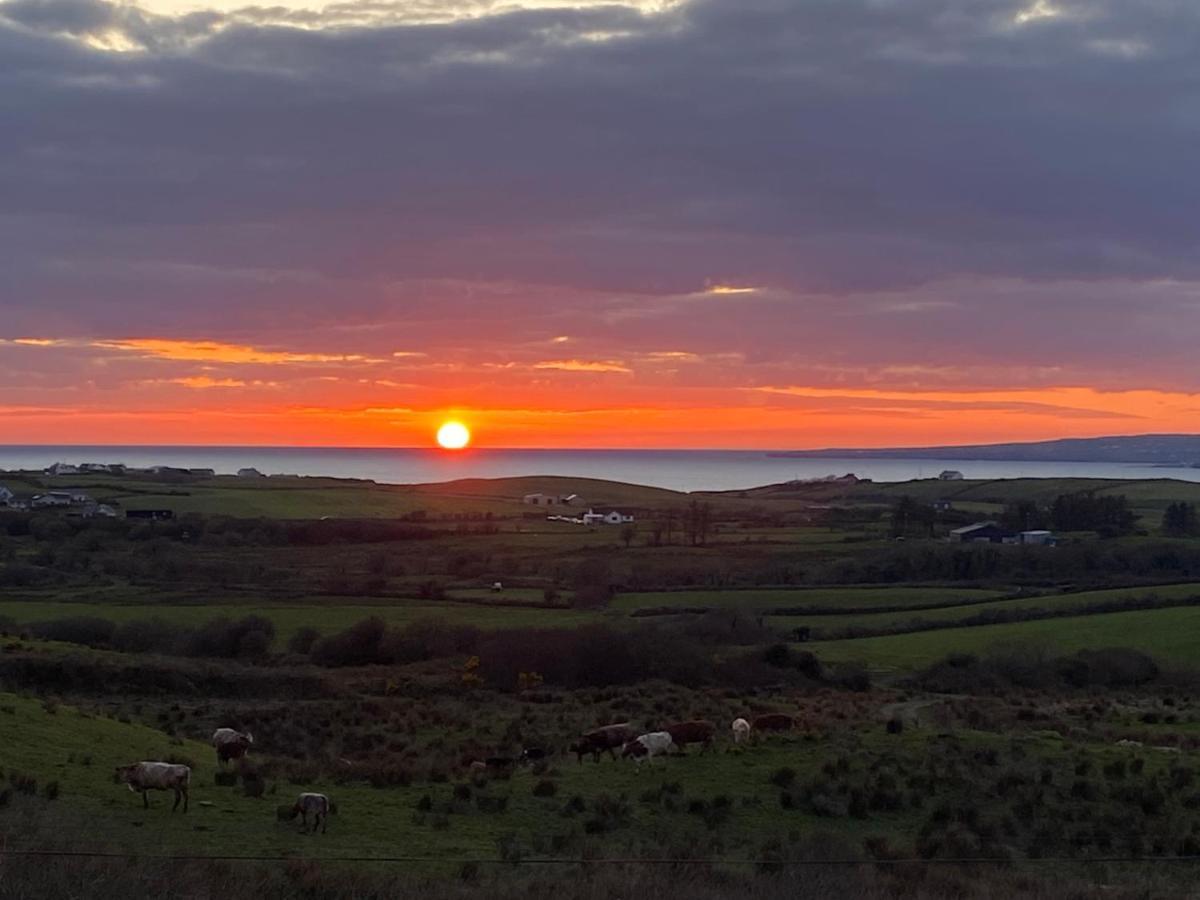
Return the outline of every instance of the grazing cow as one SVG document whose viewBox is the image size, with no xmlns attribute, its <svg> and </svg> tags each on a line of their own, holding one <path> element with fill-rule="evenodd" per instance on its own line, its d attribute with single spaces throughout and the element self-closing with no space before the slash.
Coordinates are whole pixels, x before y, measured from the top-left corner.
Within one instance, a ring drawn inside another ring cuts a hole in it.
<svg viewBox="0 0 1200 900">
<path fill-rule="evenodd" d="M 673 741 L 679 748 L 684 749 L 689 744 L 700 744 L 703 751 L 710 747 L 716 732 L 716 727 L 712 722 L 704 720 L 694 720 L 671 724 L 665 727 L 664 731 L 670 735 Z"/>
<path fill-rule="evenodd" d="M 175 797 L 172 813 L 177 809 L 182 798 L 184 814 L 188 812 L 188 789 L 190 782 L 191 769 L 185 765 L 154 761 L 144 761 L 116 768 L 117 782 L 126 784 L 131 792 L 141 793 L 145 809 L 149 807 L 147 792 L 151 790 L 173 790 Z"/>
<path fill-rule="evenodd" d="M 638 765 L 644 760 L 652 760 L 655 756 L 665 755 L 677 749 L 671 736 L 666 730 L 642 735 L 625 744 L 622 754 L 622 758 L 633 758 Z"/>
<path fill-rule="evenodd" d="M 487 765 L 484 761 L 475 760 L 469 764 L 468 769 L 471 773 L 476 774 L 485 773 L 487 770 Z"/>
<path fill-rule="evenodd" d="M 211 742 L 217 753 L 218 764 L 222 765 L 233 759 L 239 759 L 245 756 L 254 742 L 253 736 L 248 732 L 242 733 L 230 728 L 223 727 L 216 730 L 212 735 Z"/>
<path fill-rule="evenodd" d="M 485 765 L 487 770 L 491 772 L 507 772 L 513 770 L 517 764 L 517 760 L 511 757 L 492 756 L 485 759 Z"/>
<path fill-rule="evenodd" d="M 734 744 L 741 744 L 749 738 L 751 731 L 751 724 L 744 718 L 739 717 L 733 721 L 731 727 Z"/>
<path fill-rule="evenodd" d="M 580 764 L 584 755 L 590 753 L 593 757 L 594 762 L 598 763 L 601 755 L 605 751 L 609 752 L 613 759 L 616 760 L 616 750 L 638 736 L 629 723 L 620 723 L 601 727 L 585 733 L 574 743 L 569 746 L 569 751 L 576 754 Z"/>
<path fill-rule="evenodd" d="M 306 792 L 300 794 L 291 811 L 291 819 L 300 814 L 302 820 L 303 830 L 308 833 L 308 814 L 313 813 L 313 821 L 312 832 L 315 833 L 319 824 L 322 834 L 326 832 L 328 815 L 330 811 L 330 801 L 325 794 Z"/>
<path fill-rule="evenodd" d="M 795 725 L 795 720 L 791 715 L 776 713 L 772 713 L 757 716 L 753 722 L 753 731 L 758 732 L 784 732 L 791 731 Z"/>
</svg>

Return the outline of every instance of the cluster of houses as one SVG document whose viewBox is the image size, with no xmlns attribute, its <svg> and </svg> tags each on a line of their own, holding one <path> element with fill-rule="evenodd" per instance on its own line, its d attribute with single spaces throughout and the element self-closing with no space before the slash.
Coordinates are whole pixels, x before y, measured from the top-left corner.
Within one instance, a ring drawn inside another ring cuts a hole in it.
<svg viewBox="0 0 1200 900">
<path fill-rule="evenodd" d="M 585 525 L 613 525 L 632 524 L 635 520 L 633 515 L 617 509 L 588 507 L 583 511 L 578 513 L 552 514 L 547 516 L 547 521 L 557 521 Z M 532 506 L 583 509 L 583 503 L 578 494 L 549 494 L 538 492 L 524 495 L 522 499 L 523 504 Z"/>
<path fill-rule="evenodd" d="M 83 463 L 78 465 L 67 463 L 57 462 L 43 470 L 45 475 L 54 476 L 89 474 L 107 474 L 111 475 L 144 474 L 163 476 L 214 477 L 216 473 L 212 468 L 186 468 L 163 465 L 156 465 L 140 468 L 127 466 L 119 463 Z"/>
<path fill-rule="evenodd" d="M 614 509 L 596 509 L 590 508 L 579 516 L 561 515 L 553 515 L 547 516 L 547 521 L 557 521 L 590 526 L 595 525 L 611 525 L 632 524 L 635 520 L 633 515 Z"/>
<path fill-rule="evenodd" d="M 1051 531 L 1038 529 L 1038 530 L 1014 531 L 1004 528 L 997 523 L 988 521 L 977 523 L 952 530 L 950 534 L 950 540 L 965 543 L 985 543 L 1014 544 L 1040 546 L 1056 546 L 1058 539 Z"/>
<path fill-rule="evenodd" d="M 27 496 L 19 496 L 5 485 L 0 484 L 0 509 L 23 511 L 56 508 L 67 508 L 71 513 L 87 518 L 98 517 L 115 518 L 118 514 L 112 506 L 94 500 L 87 494 L 77 490 L 54 490 Z"/>
</svg>

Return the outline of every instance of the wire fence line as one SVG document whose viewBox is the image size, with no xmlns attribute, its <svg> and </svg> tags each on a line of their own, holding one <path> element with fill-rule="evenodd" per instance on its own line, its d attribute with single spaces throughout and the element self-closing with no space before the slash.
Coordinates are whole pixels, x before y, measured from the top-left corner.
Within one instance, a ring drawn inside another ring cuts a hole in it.
<svg viewBox="0 0 1200 900">
<path fill-rule="evenodd" d="M 0 848 L 0 861 L 7 857 L 76 858 L 194 862 L 291 862 L 492 865 L 550 865 L 573 866 L 613 865 L 636 866 L 753 865 L 765 868 L 927 865 L 978 865 L 1011 866 L 1048 864 L 1061 865 L 1162 864 L 1200 864 L 1200 855 L 1178 856 L 1030 857 L 1026 858 L 970 857 L 914 857 L 882 859 L 831 858 L 778 860 L 757 858 L 686 858 L 600 857 L 593 858 L 525 857 L 510 859 L 487 857 L 374 856 L 298 856 L 255 854 L 160 854 L 116 851 L 68 850 L 34 848 L 12 849 Z"/>
</svg>

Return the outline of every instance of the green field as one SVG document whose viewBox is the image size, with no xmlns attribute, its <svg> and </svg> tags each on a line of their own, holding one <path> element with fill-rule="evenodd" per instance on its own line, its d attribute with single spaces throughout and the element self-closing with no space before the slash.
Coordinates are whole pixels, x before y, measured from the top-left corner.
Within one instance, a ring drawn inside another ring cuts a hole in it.
<svg viewBox="0 0 1200 900">
<path fill-rule="evenodd" d="M 437 809 L 451 803 L 451 784 L 422 784 L 381 790 L 360 784 L 300 783 L 268 779 L 268 794 L 262 799 L 246 798 L 239 789 L 214 785 L 215 758 L 203 735 L 194 734 L 181 741 L 141 725 L 86 714 L 63 704 L 49 711 L 40 701 L 0 693 L 0 769 L 38 777 L 39 789 L 53 779 L 62 791 L 50 807 L 66 818 L 105 823 L 91 846 L 136 848 L 143 854 L 185 849 L 206 854 L 416 856 L 496 858 L 498 836 L 513 832 L 527 846 L 554 833 L 579 827 L 559 814 L 566 800 L 577 794 L 590 804 L 599 795 L 633 797 L 631 826 L 644 833 L 704 834 L 703 824 L 684 810 L 637 803 L 637 795 L 668 780 L 678 783 L 682 796 L 708 799 L 721 792 L 739 801 L 732 813 L 729 853 L 736 855 L 736 845 L 750 845 L 778 827 L 778 789 L 769 783 L 769 774 L 786 764 L 803 774 L 815 774 L 823 760 L 843 749 L 836 740 L 825 743 L 817 753 L 798 738 L 778 739 L 739 753 L 716 752 L 666 760 L 643 772 L 627 761 L 577 764 L 573 758 L 560 757 L 546 776 L 558 785 L 555 797 L 534 797 L 532 790 L 540 777 L 521 769 L 508 781 L 494 781 L 482 790 L 489 797 L 507 797 L 506 812 L 481 812 L 467 801 L 445 816 L 445 827 L 435 828 L 428 817 L 417 815 L 418 800 L 428 793 Z M 112 781 L 114 766 L 172 756 L 193 766 L 189 814 L 170 812 L 171 794 L 151 793 L 151 809 L 143 810 L 140 798 Z M 274 809 L 304 789 L 326 792 L 338 807 L 324 836 L 302 836 L 295 824 L 276 822 Z M 823 825 L 828 830 L 853 834 L 866 830 L 869 823 L 846 820 Z M 873 816 L 871 828 L 904 826 L 908 815 Z M 925 737 L 914 734 L 888 746 L 917 752 Z M 790 818 L 795 827 L 813 827 L 814 817 L 793 813 Z"/>
<path fill-rule="evenodd" d="M 390 625 L 403 626 L 419 620 L 436 618 L 455 624 L 472 625 L 482 629 L 533 627 L 571 627 L 603 620 L 603 614 L 569 609 L 544 609 L 441 603 L 416 603 L 322 605 L 314 604 L 280 605 L 209 604 L 199 605 L 155 605 L 42 601 L 0 602 L 0 617 L 6 616 L 21 624 L 83 616 L 101 617 L 120 624 L 129 621 L 159 618 L 184 626 L 198 626 L 220 617 L 236 619 L 253 613 L 270 619 L 277 628 L 277 643 L 285 642 L 299 628 L 313 628 L 322 633 L 340 631 L 365 618 L 378 616 Z"/>
<path fill-rule="evenodd" d="M 1193 666 L 1200 657 L 1200 607 L 1177 607 L 1157 610 L 1145 610 L 974 627 L 943 629 L 888 636 L 808 643 L 802 646 L 815 652 L 824 662 L 856 661 L 884 669 L 914 669 L 929 665 L 952 653 L 985 653 L 993 649 L 1017 644 L 1042 647 L 1054 654 L 1067 654 L 1083 649 L 1126 647 L 1141 650 L 1161 660 L 1181 665 Z"/>
<path fill-rule="evenodd" d="M 976 588 L 912 587 L 831 587 L 823 588 L 720 590 L 693 590 L 658 592 L 624 593 L 613 600 L 612 608 L 626 612 L 648 608 L 671 607 L 743 608 L 761 611 L 806 606 L 818 608 L 842 606 L 853 609 L 858 608 L 946 604 L 959 600 L 964 602 L 981 601 L 1002 596 L 1002 591 Z"/>
<path fill-rule="evenodd" d="M 1140 598 L 1153 596 L 1163 600 L 1181 600 L 1200 596 L 1200 583 L 1169 585 L 1051 594 L 974 603 L 935 609 L 850 615 L 777 616 L 770 619 L 771 624 L 791 628 L 802 626 L 818 628 L 835 628 L 853 626 L 870 627 L 887 627 L 906 623 L 954 621 L 997 611 L 1024 610 L 1069 610 L 1097 603 L 1113 602 L 1132 597 Z"/>
</svg>

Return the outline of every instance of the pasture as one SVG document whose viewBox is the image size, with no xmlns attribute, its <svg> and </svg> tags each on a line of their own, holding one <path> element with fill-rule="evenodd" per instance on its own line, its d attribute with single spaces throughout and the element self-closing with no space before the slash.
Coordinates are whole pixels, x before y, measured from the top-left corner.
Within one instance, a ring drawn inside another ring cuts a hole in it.
<svg viewBox="0 0 1200 900">
<path fill-rule="evenodd" d="M 1139 650 L 1165 662 L 1180 666 L 1193 666 L 1200 657 L 1200 607 L 1180 607 L 1154 610 L 1143 610 L 972 627 L 942 629 L 876 637 L 816 642 L 803 645 L 827 662 L 858 661 L 879 669 L 910 670 L 930 665 L 950 654 L 963 653 L 981 654 L 993 650 L 1026 646 L 1038 648 L 1056 656 L 1081 650 L 1123 647 Z"/>
</svg>

